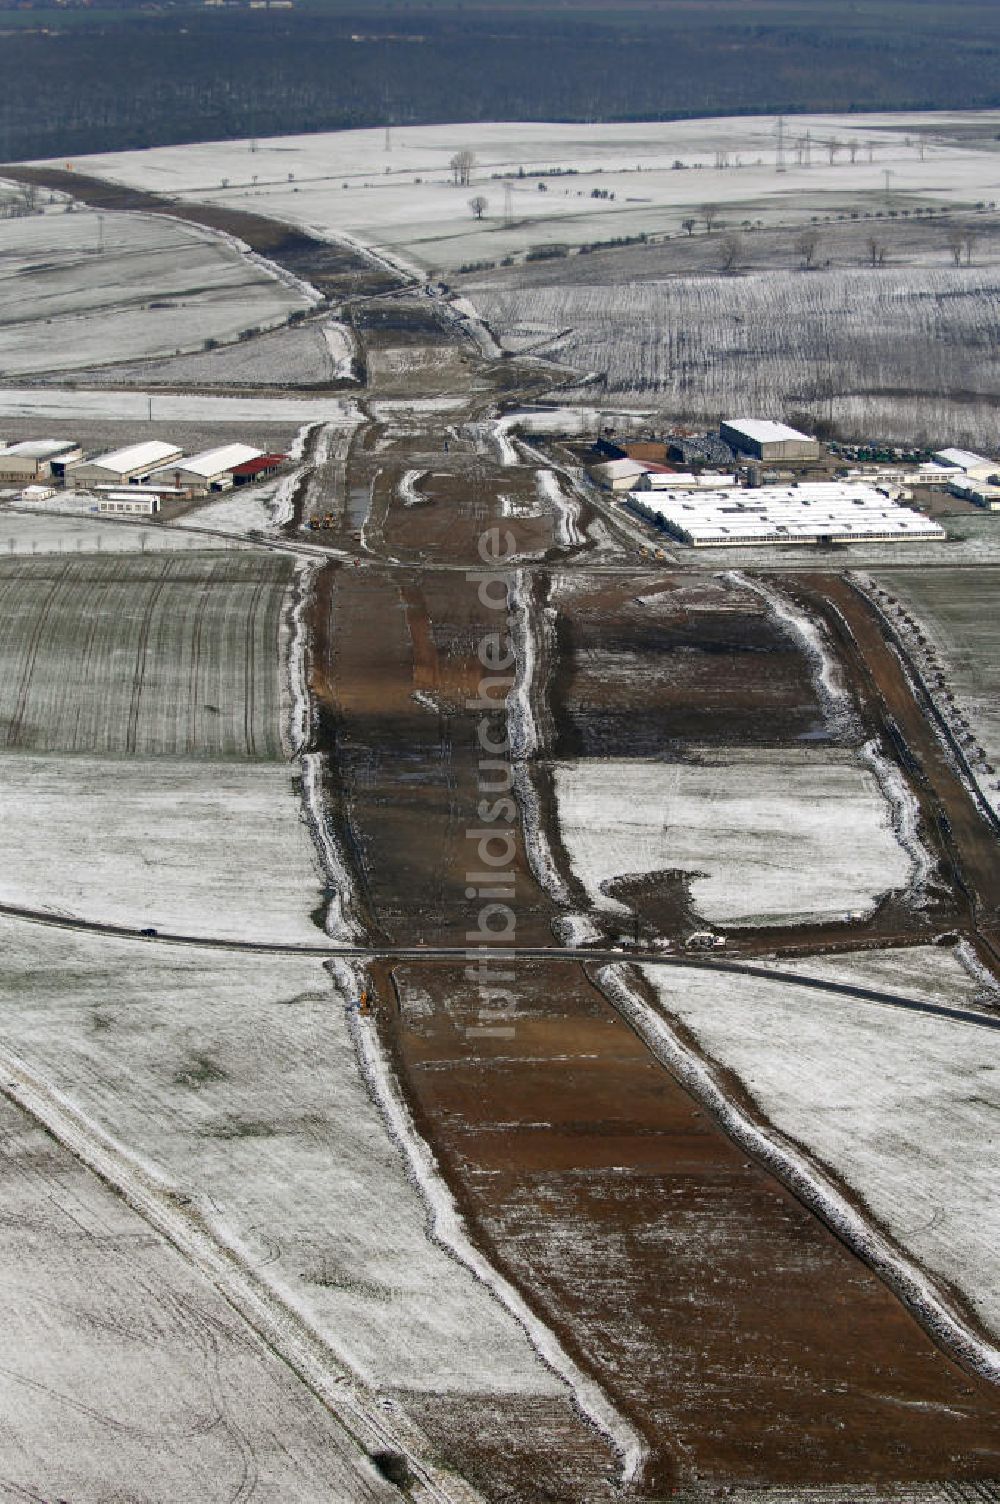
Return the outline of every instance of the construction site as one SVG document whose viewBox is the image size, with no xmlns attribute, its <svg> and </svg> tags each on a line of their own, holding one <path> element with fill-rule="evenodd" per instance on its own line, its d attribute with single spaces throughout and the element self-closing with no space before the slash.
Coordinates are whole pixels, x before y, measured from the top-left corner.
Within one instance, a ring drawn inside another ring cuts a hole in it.
<svg viewBox="0 0 1000 1504">
<path fill-rule="evenodd" d="M 214 494 L 276 450 L 244 458 L 239 444 L 136 455 L 126 441 L 78 464 L 116 500 L 163 484 L 201 490 L 182 514 L 57 516 L 13 499 L 0 510 L 5 779 L 3 1108 L 13 1121 L 18 1194 L 32 1212 L 4 1223 L 18 1290 L 17 1390 L 43 1384 L 28 1337 L 49 1280 L 73 1319 L 47 1317 L 36 1341 L 65 1345 L 59 1397 L 12 1407 L 16 1496 L 159 1497 L 209 1497 L 462 1504 L 704 1504 L 723 1497 L 739 1504 L 939 1504 L 1000 1498 L 1000 1351 L 993 1121 L 1000 1031 L 998 636 L 971 628 L 965 604 L 1000 594 L 1000 532 L 962 486 L 991 483 L 989 457 L 947 450 L 866 465 L 772 418 L 730 418 L 706 432 L 667 433 L 630 414 L 558 406 L 544 362 L 500 354 L 474 309 L 386 260 L 294 236 L 287 226 L 233 210 L 225 230 L 302 275 L 336 277 L 367 385 L 302 427 L 268 490 Z M 74 1229 L 97 1273 L 71 1283 L 49 1220 L 71 1194 L 83 1226 L 119 1229 L 115 1246 Z M 143 1343 L 128 1395 L 141 1435 L 120 1423 L 119 1345 Z M 108 1461 L 106 1417 L 121 1425 L 130 1477 Z M 65 1409 L 70 1458 L 52 1454 L 52 1417 Z M 57 810 L 58 840 L 40 839 L 37 810 Z"/>
</svg>

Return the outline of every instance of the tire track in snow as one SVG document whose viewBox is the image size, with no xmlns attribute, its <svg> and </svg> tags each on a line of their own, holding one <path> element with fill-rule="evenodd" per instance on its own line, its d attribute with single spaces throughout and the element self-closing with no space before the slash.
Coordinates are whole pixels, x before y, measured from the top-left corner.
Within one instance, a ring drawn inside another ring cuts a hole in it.
<svg viewBox="0 0 1000 1504">
<path fill-rule="evenodd" d="M 383 1480 L 370 1460 L 380 1452 L 391 1451 L 406 1458 L 414 1478 L 407 1496 L 417 1504 L 483 1504 L 479 1495 L 463 1480 L 443 1475 L 423 1459 L 431 1450 L 426 1437 L 394 1407 L 391 1423 L 376 1395 L 344 1364 L 318 1331 L 258 1274 L 252 1255 L 223 1226 L 214 1222 L 210 1209 L 167 1178 L 157 1166 L 132 1153 L 14 1053 L 0 1045 L 0 1092 L 37 1122 L 171 1244 L 224 1298 L 323 1404 L 341 1432 L 341 1446 L 356 1459 L 359 1491 L 378 1504 L 400 1498 L 397 1489 Z"/>
</svg>

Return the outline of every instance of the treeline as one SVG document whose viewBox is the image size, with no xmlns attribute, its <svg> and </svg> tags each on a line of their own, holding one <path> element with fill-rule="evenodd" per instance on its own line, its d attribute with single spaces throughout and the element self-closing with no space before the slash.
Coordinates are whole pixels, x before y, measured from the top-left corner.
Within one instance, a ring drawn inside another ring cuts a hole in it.
<svg viewBox="0 0 1000 1504">
<path fill-rule="evenodd" d="M 95 12 L 49 28 L 51 11 L 38 11 L 38 28 L 13 28 L 3 36 L 4 86 L 0 99 L 0 159 L 12 160 L 199 140 L 374 125 L 496 119 L 622 120 L 734 113 L 994 106 L 1000 103 L 1000 7 L 959 9 L 930 3 L 910 8 L 910 24 L 900 28 L 893 5 L 884 0 L 885 29 L 878 30 L 879 0 L 863 9 L 840 7 L 831 15 L 804 2 L 785 14 L 763 0 L 748 0 L 738 10 L 688 6 L 681 17 L 672 5 L 645 12 L 558 11 L 543 1 L 530 11 L 468 9 L 442 4 L 423 10 L 376 5 L 356 14 L 309 9 L 281 12 L 192 8 L 153 14 Z"/>
</svg>

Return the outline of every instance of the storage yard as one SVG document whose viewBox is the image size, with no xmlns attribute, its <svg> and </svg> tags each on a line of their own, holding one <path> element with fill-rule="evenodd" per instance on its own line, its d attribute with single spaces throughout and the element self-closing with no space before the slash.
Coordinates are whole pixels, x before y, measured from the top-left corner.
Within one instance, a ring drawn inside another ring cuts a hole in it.
<svg viewBox="0 0 1000 1504">
<path fill-rule="evenodd" d="M 803 483 L 794 485 L 722 490 L 631 492 L 628 503 L 633 510 L 680 541 L 695 547 L 800 544 L 841 544 L 859 541 L 925 541 L 947 537 L 941 524 L 895 503 L 871 486 L 861 483 Z"/>
<path fill-rule="evenodd" d="M 893 463 L 845 464 L 839 446 L 826 446 L 813 436 L 774 420 L 732 419 L 721 421 L 717 434 L 669 433 L 643 442 L 599 438 L 591 448 L 576 443 L 574 452 L 587 461 L 589 480 L 657 532 L 693 548 L 828 547 L 855 544 L 916 544 L 946 541 L 950 534 L 937 516 L 927 515 L 933 494 L 941 490 L 986 512 L 1000 508 L 1000 474 L 1000 460 L 949 447 L 926 459 L 918 452 Z M 693 458 L 697 470 L 683 468 L 685 461 Z M 639 457 L 646 451 L 659 459 Z M 711 454 L 708 463 L 697 456 Z"/>
</svg>

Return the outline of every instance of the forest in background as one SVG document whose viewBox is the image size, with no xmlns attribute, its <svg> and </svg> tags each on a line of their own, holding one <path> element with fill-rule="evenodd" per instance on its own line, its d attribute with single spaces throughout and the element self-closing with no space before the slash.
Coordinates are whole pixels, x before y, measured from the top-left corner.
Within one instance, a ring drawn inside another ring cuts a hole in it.
<svg viewBox="0 0 1000 1504">
<path fill-rule="evenodd" d="M 807 110 L 975 109 L 1000 105 L 1000 6 L 982 4 L 954 7 L 932 0 L 882 0 L 831 9 L 817 0 L 666 0 L 604 5 L 536 0 L 375 0 L 296 0 L 291 10 L 250 10 L 247 1 L 220 7 L 186 3 L 69 5 L 40 0 L 0 0 L 0 38 L 6 67 L 0 110 L 0 160 L 14 160 L 203 140 L 370 126 L 482 120 L 630 120 Z"/>
</svg>

